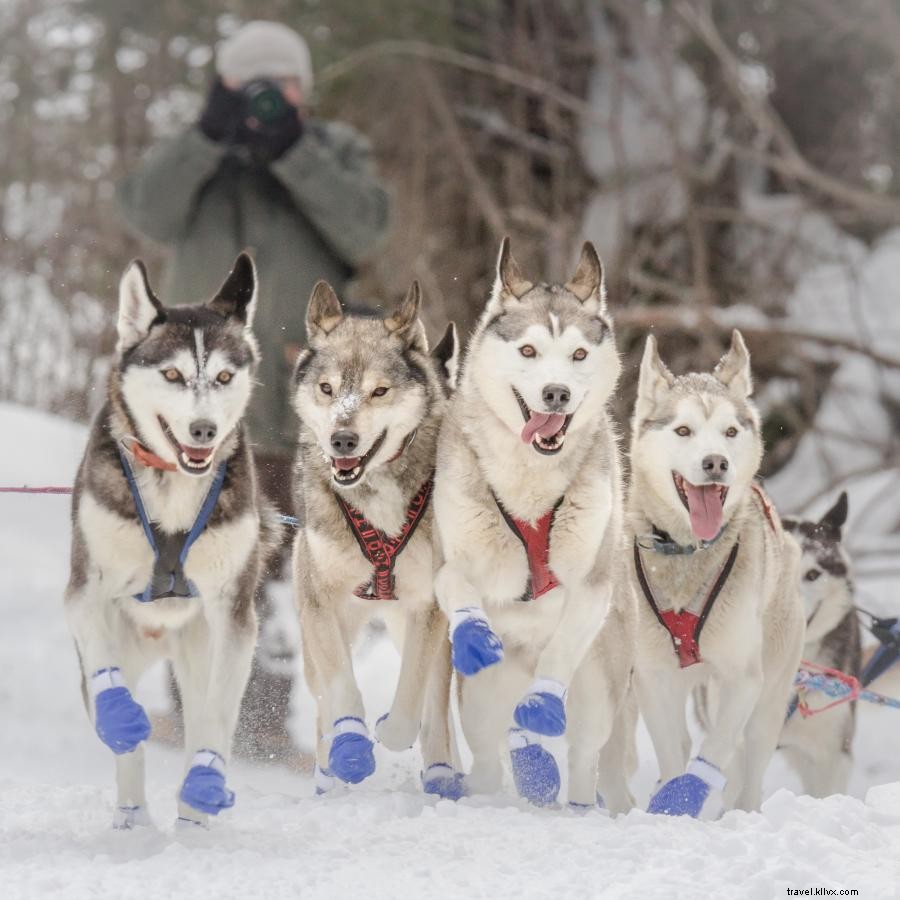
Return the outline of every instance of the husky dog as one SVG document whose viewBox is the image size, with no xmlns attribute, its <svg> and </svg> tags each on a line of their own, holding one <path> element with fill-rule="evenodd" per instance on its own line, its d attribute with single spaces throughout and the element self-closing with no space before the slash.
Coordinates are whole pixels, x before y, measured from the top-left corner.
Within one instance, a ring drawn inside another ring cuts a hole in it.
<svg viewBox="0 0 900 900">
<path fill-rule="evenodd" d="M 350 649 L 362 626 L 379 613 L 402 652 L 401 671 L 391 711 L 376 724 L 375 737 L 392 751 L 410 748 L 421 730 L 424 790 L 444 796 L 458 796 L 449 728 L 450 672 L 444 618 L 433 599 L 432 494 L 437 434 L 456 367 L 457 339 L 452 324 L 431 356 L 419 314 L 422 295 L 415 281 L 403 302 L 386 318 L 346 314 L 330 285 L 321 281 L 313 289 L 307 312 L 308 347 L 299 356 L 294 376 L 294 405 L 302 422 L 297 467 L 297 506 L 306 518 L 294 544 L 294 580 L 300 616 L 305 675 L 318 705 L 316 792 L 324 793 L 338 781 L 356 784 L 374 772 L 375 762 L 360 691 L 354 676 Z"/>
<path fill-rule="evenodd" d="M 616 813 L 633 805 L 626 778 L 629 727 L 613 728 L 634 715 L 626 700 L 633 665 L 635 608 L 624 559 L 622 479 L 617 438 L 606 408 L 621 369 L 605 298 L 602 265 L 593 246 L 586 242 L 574 277 L 566 284 L 534 284 L 524 278 L 503 239 L 494 290 L 472 338 L 461 379 L 440 433 L 434 510 L 443 560 L 435 582 L 438 600 L 450 619 L 453 663 L 461 677 L 460 708 L 462 727 L 474 759 L 466 790 L 491 793 L 501 785 L 504 744 L 508 744 L 514 780 L 520 794 L 536 804 L 554 803 L 560 788 L 559 768 L 541 737 L 567 734 L 569 746 L 569 802 L 582 808 L 597 805 L 598 755 L 601 751 L 599 787 L 604 802 Z"/>
<path fill-rule="evenodd" d="M 142 262 L 132 262 L 120 282 L 117 351 L 109 381 L 107 398 L 92 427 L 74 489 L 71 572 L 65 598 L 66 615 L 78 649 L 85 702 L 100 739 L 116 753 L 117 805 L 113 826 L 123 828 L 150 823 L 145 800 L 143 742 L 151 733 L 147 715 L 131 694 L 141 673 L 161 656 L 171 660 L 183 701 L 187 766 L 178 797 L 179 817 L 200 825 L 235 802 L 224 777 L 240 703 L 249 673 L 256 633 L 254 595 L 263 560 L 274 537 L 268 514 L 256 492 L 252 455 L 240 422 L 249 399 L 258 355 L 251 329 L 256 293 L 256 273 L 249 257 L 242 254 L 216 296 L 205 305 L 166 308 L 151 291 Z"/>
<path fill-rule="evenodd" d="M 861 637 L 859 621 L 854 607 L 849 558 L 842 544 L 842 528 L 846 521 L 848 509 L 847 493 L 843 492 L 832 508 L 817 522 L 785 517 L 783 527 L 799 541 L 802 550 L 800 584 L 806 615 L 806 633 L 803 660 L 859 677 L 861 668 Z M 805 792 L 813 796 L 822 797 L 846 792 L 851 765 L 851 750 L 855 729 L 855 703 L 846 703 L 805 720 L 797 712 L 795 695 L 779 743 L 801 778 Z"/>
<path fill-rule="evenodd" d="M 740 334 L 735 330 L 730 349 L 711 373 L 675 377 L 659 358 L 654 336 L 648 337 L 641 366 L 637 400 L 632 423 L 631 465 L 632 483 L 628 505 L 628 526 L 640 614 L 635 682 L 639 704 L 657 754 L 662 785 L 651 800 L 650 812 L 699 815 L 711 792 L 728 787 L 724 804 L 752 810 L 759 806 L 763 773 L 777 745 L 802 647 L 804 617 L 799 592 L 799 547 L 785 533 L 774 508 L 753 481 L 763 454 L 759 415 L 750 399 L 752 388 L 749 353 Z M 691 746 L 684 709 L 692 688 L 708 685 L 710 727 L 698 753 L 688 764 Z"/>
</svg>

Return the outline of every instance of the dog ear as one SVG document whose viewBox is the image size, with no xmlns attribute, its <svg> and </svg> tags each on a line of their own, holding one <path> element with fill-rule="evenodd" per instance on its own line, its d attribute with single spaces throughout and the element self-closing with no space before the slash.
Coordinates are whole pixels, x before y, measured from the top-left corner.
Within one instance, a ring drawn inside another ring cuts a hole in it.
<svg viewBox="0 0 900 900">
<path fill-rule="evenodd" d="M 165 309 L 150 288 L 146 268 L 142 260 L 136 259 L 131 262 L 121 278 L 119 286 L 119 305 L 117 325 L 118 340 L 116 348 L 119 354 L 132 347 L 146 337 L 152 326 L 165 320 Z"/>
<path fill-rule="evenodd" d="M 535 285 L 523 277 L 519 267 L 511 252 L 510 239 L 507 235 L 502 241 L 497 264 L 497 271 L 494 289 L 494 298 L 502 302 L 509 299 L 519 299 Z"/>
<path fill-rule="evenodd" d="M 233 267 L 215 296 L 208 304 L 209 307 L 224 317 L 234 317 L 248 327 L 252 324 L 256 306 L 258 282 L 255 266 L 248 253 L 242 251 L 237 258 Z"/>
<path fill-rule="evenodd" d="M 602 262 L 594 246 L 590 241 L 586 241 L 583 246 L 580 258 L 574 276 L 565 284 L 565 288 L 573 294 L 583 303 L 590 301 L 597 304 L 599 312 L 605 312 L 605 293 L 604 272 Z"/>
<path fill-rule="evenodd" d="M 733 394 L 743 399 L 751 395 L 753 388 L 749 353 L 741 333 L 734 328 L 730 347 L 726 354 L 720 359 L 713 372 L 714 377 L 727 386 Z"/>
<path fill-rule="evenodd" d="M 442 337 L 430 354 L 440 363 L 443 376 L 449 389 L 454 390 L 457 385 L 459 362 L 459 344 L 458 335 L 455 323 L 451 320 L 448 324 Z"/>
<path fill-rule="evenodd" d="M 661 392 L 669 389 L 674 383 L 674 376 L 662 360 L 658 352 L 656 337 L 651 334 L 647 338 L 640 368 L 635 415 L 636 421 L 642 421 L 650 418 L 659 401 Z"/>
<path fill-rule="evenodd" d="M 835 503 L 823 516 L 819 521 L 819 525 L 835 531 L 840 539 L 842 526 L 846 523 L 848 512 L 848 496 L 846 491 L 843 491 Z"/>
<path fill-rule="evenodd" d="M 422 300 L 422 294 L 418 281 L 414 279 L 404 299 L 384 321 L 385 327 L 389 333 L 397 335 L 408 347 L 424 353 L 428 352 L 427 337 L 422 323 L 419 318 Z"/>
<path fill-rule="evenodd" d="M 344 313 L 340 301 L 329 283 L 323 280 L 318 280 L 314 286 L 309 301 L 306 316 L 307 335 L 311 338 L 318 333 L 328 334 L 342 321 Z"/>
</svg>

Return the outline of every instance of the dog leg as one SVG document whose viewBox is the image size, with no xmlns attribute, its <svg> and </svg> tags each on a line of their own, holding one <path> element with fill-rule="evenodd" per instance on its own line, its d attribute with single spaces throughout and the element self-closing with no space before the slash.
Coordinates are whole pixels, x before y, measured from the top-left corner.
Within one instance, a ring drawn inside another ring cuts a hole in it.
<svg viewBox="0 0 900 900">
<path fill-rule="evenodd" d="M 687 726 L 685 710 L 689 689 L 688 680 L 670 668 L 661 669 L 635 670 L 634 686 L 640 711 L 644 718 L 655 750 L 660 771 L 660 783 L 664 783 L 684 772 L 690 754 L 691 740 Z"/>
<path fill-rule="evenodd" d="M 636 804 L 628 782 L 637 768 L 636 730 L 638 713 L 636 698 L 630 689 L 620 703 L 611 734 L 599 754 L 597 785 L 599 797 L 612 815 L 627 813 Z"/>
</svg>

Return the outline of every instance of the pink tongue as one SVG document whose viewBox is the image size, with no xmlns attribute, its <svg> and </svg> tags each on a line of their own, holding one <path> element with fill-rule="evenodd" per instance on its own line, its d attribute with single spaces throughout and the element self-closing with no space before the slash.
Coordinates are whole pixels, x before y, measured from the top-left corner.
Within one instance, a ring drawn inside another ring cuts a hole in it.
<svg viewBox="0 0 900 900">
<path fill-rule="evenodd" d="M 528 422 L 524 425 L 521 435 L 521 440 L 526 443 L 531 443 L 537 434 L 546 439 L 554 436 L 560 431 L 565 421 L 565 415 L 556 413 L 541 413 L 532 411 Z"/>
<path fill-rule="evenodd" d="M 687 498 L 693 533 L 698 538 L 702 540 L 713 540 L 721 529 L 723 514 L 723 507 L 721 495 L 721 485 L 710 485 L 696 486 L 689 483 L 685 480 L 683 484 Z"/>
<path fill-rule="evenodd" d="M 333 463 L 336 468 L 341 471 L 349 471 L 356 467 L 360 463 L 360 458 L 334 458 Z"/>
</svg>

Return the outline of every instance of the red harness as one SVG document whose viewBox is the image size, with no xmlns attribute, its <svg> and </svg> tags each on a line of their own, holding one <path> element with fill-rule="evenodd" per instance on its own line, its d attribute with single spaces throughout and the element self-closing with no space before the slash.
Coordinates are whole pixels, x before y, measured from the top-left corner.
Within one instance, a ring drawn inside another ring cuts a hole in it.
<svg viewBox="0 0 900 900">
<path fill-rule="evenodd" d="M 529 569 L 529 580 L 525 592 L 519 599 L 524 602 L 538 598 L 558 586 L 559 581 L 549 566 L 549 546 L 550 536 L 556 512 L 563 501 L 562 497 L 533 525 L 529 522 L 512 517 L 494 494 L 495 501 L 503 517 L 510 529 L 522 543 L 526 553 Z"/>
<path fill-rule="evenodd" d="M 362 599 L 375 600 L 396 600 L 393 570 L 396 558 L 408 543 L 427 509 L 433 488 L 433 472 L 412 499 L 406 511 L 406 518 L 397 537 L 389 537 L 370 523 L 361 512 L 348 504 L 342 498 L 338 497 L 340 507 L 364 555 L 373 566 L 373 574 L 370 580 L 356 588 L 354 595 Z"/>
</svg>

